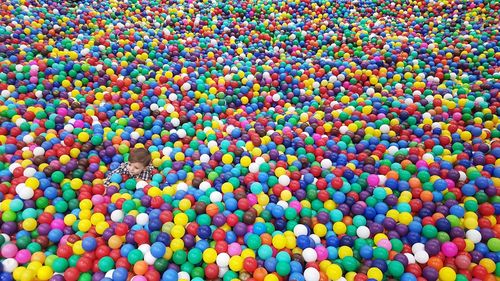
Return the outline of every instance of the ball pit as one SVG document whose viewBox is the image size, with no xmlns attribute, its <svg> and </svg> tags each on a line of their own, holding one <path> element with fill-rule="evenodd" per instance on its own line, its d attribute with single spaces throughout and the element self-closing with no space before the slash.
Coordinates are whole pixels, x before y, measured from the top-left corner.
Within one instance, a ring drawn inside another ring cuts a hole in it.
<svg viewBox="0 0 500 281">
<path fill-rule="evenodd" d="M 363 0 L 323 1 L 319 0 L 235 1 L 150 0 L 68 1 L 5 0 L 0 3 L 0 280 L 26 280 L 97 280 L 165 281 L 234 280 L 259 281 L 393 280 L 491 281 L 500 279 L 500 35 L 498 27 L 500 7 L 496 1 L 474 0 L 385 1 Z M 113 175 L 108 186 L 102 183 L 108 172 L 127 160 L 131 148 L 146 147 L 156 169 L 150 183 Z"/>
</svg>

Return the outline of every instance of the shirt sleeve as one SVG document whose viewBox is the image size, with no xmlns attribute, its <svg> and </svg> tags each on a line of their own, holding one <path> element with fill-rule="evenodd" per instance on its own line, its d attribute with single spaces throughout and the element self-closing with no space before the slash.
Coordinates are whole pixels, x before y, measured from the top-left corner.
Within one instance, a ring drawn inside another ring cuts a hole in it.
<svg viewBox="0 0 500 281">
<path fill-rule="evenodd" d="M 110 181 L 112 176 L 115 174 L 122 174 L 126 172 L 126 163 L 122 163 L 118 168 L 110 172 L 109 173 L 107 177 L 106 177 L 104 181 L 104 185 L 107 186 L 111 183 Z"/>
<path fill-rule="evenodd" d="M 152 177 L 153 173 L 153 169 L 154 169 L 152 165 L 148 165 L 148 167 L 147 167 L 143 170 L 139 176 L 139 178 L 145 181 L 150 181 Z"/>
</svg>

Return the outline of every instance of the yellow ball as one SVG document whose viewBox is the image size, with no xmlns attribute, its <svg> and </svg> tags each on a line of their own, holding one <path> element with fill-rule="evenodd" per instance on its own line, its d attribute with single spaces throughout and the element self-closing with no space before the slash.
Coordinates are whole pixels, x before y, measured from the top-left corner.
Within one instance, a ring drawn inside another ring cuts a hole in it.
<svg viewBox="0 0 500 281">
<path fill-rule="evenodd" d="M 371 279 L 375 279 L 379 281 L 380 281 L 383 279 L 383 275 L 382 271 L 379 268 L 373 267 L 369 269 L 367 273 L 367 277 Z"/>
<path fill-rule="evenodd" d="M 285 248 L 287 240 L 285 236 L 280 234 L 276 235 L 272 238 L 272 243 L 275 248 L 279 250 Z"/>
<path fill-rule="evenodd" d="M 455 281 L 456 279 L 456 273 L 452 268 L 448 267 L 444 267 L 439 270 L 439 279 L 442 281 Z"/>
<path fill-rule="evenodd" d="M 175 215 L 174 219 L 174 223 L 177 225 L 181 225 L 183 226 L 187 225 L 188 221 L 188 216 L 184 213 L 180 213 L 176 215 Z"/>
<path fill-rule="evenodd" d="M 182 238 L 184 236 L 185 232 L 185 228 L 183 226 L 179 225 L 175 225 L 171 230 L 170 234 L 171 234 L 173 238 Z"/>
<path fill-rule="evenodd" d="M 239 272 L 243 267 L 243 259 L 240 257 L 242 256 L 232 256 L 229 261 L 229 267 L 232 271 Z"/>
<path fill-rule="evenodd" d="M 327 231 L 327 227 L 323 224 L 321 224 L 319 223 L 315 225 L 313 229 L 314 233 L 320 237 L 324 237 L 326 235 Z"/>
<path fill-rule="evenodd" d="M 90 229 L 92 225 L 90 221 L 91 220 L 85 219 L 81 220 L 78 224 L 78 229 L 83 232 L 86 232 Z"/>
<path fill-rule="evenodd" d="M 339 265 L 335 264 L 330 264 L 332 265 L 329 265 L 326 271 L 327 277 L 331 280 L 337 280 L 341 278 L 342 276 L 342 269 Z"/>
<path fill-rule="evenodd" d="M 413 218 L 411 214 L 407 212 L 403 212 L 399 214 L 399 222 L 403 224 L 408 225 L 413 221 Z"/>
<path fill-rule="evenodd" d="M 222 193 L 232 193 L 234 190 L 234 188 L 232 184 L 228 182 L 227 182 L 223 184 L 221 188 Z"/>
<path fill-rule="evenodd" d="M 274 274 L 269 274 L 265 276 L 264 281 L 279 281 L 279 278 Z"/>
<path fill-rule="evenodd" d="M 203 253 L 203 261 L 208 264 L 214 263 L 215 262 L 217 257 L 217 253 L 215 249 L 211 248 L 207 248 Z"/>
<path fill-rule="evenodd" d="M 183 211 L 185 211 L 191 208 L 191 201 L 187 199 L 183 198 L 185 199 L 182 199 L 179 203 L 179 208 Z"/>
<path fill-rule="evenodd" d="M 243 156 L 240 160 L 240 164 L 244 167 L 249 167 L 249 164 L 250 166 L 252 160 L 251 159 L 251 158 L 247 156 Z"/>
<path fill-rule="evenodd" d="M 24 230 L 28 231 L 32 231 L 36 229 L 37 225 L 37 221 L 35 219 L 31 218 L 28 218 L 23 221 L 22 225 L 24 229 Z"/>
<path fill-rule="evenodd" d="M 484 267 L 487 271 L 488 273 L 492 273 L 495 272 L 496 268 L 496 265 L 494 261 L 488 258 L 484 258 L 480 260 L 479 264 Z"/>
<path fill-rule="evenodd" d="M 88 142 L 90 138 L 89 134 L 85 132 L 80 132 L 78 135 L 78 140 L 83 143 Z"/>
<path fill-rule="evenodd" d="M 333 226 L 333 230 L 337 235 L 344 234 L 345 234 L 347 230 L 347 226 L 342 222 L 335 222 Z"/>
<path fill-rule="evenodd" d="M 26 186 L 32 189 L 37 189 L 39 187 L 39 183 L 38 179 L 31 177 L 33 178 L 28 178 L 25 183 Z"/>
<path fill-rule="evenodd" d="M 225 154 L 224 156 L 223 154 L 222 161 L 225 164 L 231 164 L 233 161 L 233 156 L 230 154 Z"/>
<path fill-rule="evenodd" d="M 345 257 L 349 256 L 353 256 L 353 251 L 350 247 L 346 246 L 341 246 L 338 251 L 338 254 L 339 258 L 343 259 Z"/>
<path fill-rule="evenodd" d="M 283 190 L 280 194 L 280 196 L 282 200 L 287 201 L 291 200 L 292 196 L 292 193 L 288 190 Z"/>
</svg>

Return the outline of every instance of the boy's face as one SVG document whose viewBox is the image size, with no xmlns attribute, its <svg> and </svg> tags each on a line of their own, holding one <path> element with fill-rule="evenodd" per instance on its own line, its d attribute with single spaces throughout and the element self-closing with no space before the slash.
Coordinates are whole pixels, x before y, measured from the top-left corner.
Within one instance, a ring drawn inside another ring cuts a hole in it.
<svg viewBox="0 0 500 281">
<path fill-rule="evenodd" d="M 138 176 L 145 168 L 145 167 L 142 163 L 136 162 L 132 163 L 128 163 L 127 168 L 129 173 L 133 176 Z"/>
</svg>

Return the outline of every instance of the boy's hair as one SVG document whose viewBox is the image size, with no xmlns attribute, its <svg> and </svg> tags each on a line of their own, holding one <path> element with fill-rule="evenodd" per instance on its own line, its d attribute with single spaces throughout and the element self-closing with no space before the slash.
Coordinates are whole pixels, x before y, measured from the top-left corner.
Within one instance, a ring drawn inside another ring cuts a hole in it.
<svg viewBox="0 0 500 281">
<path fill-rule="evenodd" d="M 148 150 L 144 148 L 135 148 L 130 151 L 130 154 L 128 160 L 129 163 L 140 163 L 145 167 L 147 167 L 151 162 L 151 156 Z"/>
</svg>

